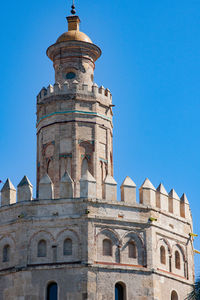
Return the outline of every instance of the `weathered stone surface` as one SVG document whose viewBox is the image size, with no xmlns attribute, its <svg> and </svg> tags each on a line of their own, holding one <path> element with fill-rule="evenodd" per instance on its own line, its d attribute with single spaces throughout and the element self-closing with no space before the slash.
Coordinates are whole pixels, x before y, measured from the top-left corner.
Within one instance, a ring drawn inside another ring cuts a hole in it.
<svg viewBox="0 0 200 300">
<path fill-rule="evenodd" d="M 26 177 L 28 176 L 24 176 L 20 183 L 18 184 L 17 189 L 17 202 L 29 200 L 32 200 L 33 194 L 33 187 L 28 178 Z"/>
<path fill-rule="evenodd" d="M 70 176 L 68 172 L 65 172 L 65 173 L 61 179 L 60 184 L 60 198 L 65 198 L 69 199 L 74 197 L 74 183 Z"/>
<path fill-rule="evenodd" d="M 5 183 L 1 191 L 1 206 L 8 205 L 16 203 L 16 190 L 9 178 L 8 178 Z"/>
<path fill-rule="evenodd" d="M 155 188 L 148 178 L 146 178 L 144 182 L 140 188 L 140 203 L 147 205 L 149 205 L 155 207 L 156 205 L 156 190 Z"/>
<path fill-rule="evenodd" d="M 136 186 L 135 184 L 129 176 L 127 176 L 123 182 L 121 186 L 121 201 L 123 201 L 127 203 L 132 204 L 136 203 Z"/>
<path fill-rule="evenodd" d="M 86 172 L 82 177 L 80 180 L 80 197 L 87 198 L 96 198 L 96 182 L 95 178 L 91 175 L 89 171 L 86 171 Z"/>
<path fill-rule="evenodd" d="M 53 183 L 52 182 L 49 176 L 48 175 L 47 173 L 46 175 L 44 175 L 40 181 L 39 186 L 39 199 L 53 199 L 54 197 L 53 193 L 54 191 Z"/>
<path fill-rule="evenodd" d="M 165 188 L 162 183 L 158 186 L 158 187 L 156 191 L 156 205 L 159 209 L 160 208 L 165 211 L 168 211 L 168 194 Z"/>
<path fill-rule="evenodd" d="M 111 175 L 107 175 L 105 180 L 104 183 L 104 199 L 108 200 L 109 201 L 117 201 L 117 184 L 113 177 Z"/>
</svg>

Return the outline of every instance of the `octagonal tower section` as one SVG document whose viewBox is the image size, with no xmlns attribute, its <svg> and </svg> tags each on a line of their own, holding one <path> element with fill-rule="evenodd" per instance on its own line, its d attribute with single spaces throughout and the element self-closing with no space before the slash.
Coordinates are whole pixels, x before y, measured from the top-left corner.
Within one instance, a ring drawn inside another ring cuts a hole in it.
<svg viewBox="0 0 200 300">
<path fill-rule="evenodd" d="M 80 20 L 78 16 L 67 17 L 68 23 L 68 31 L 60 36 L 55 43 L 47 49 L 47 56 L 52 60 L 55 71 L 55 84 L 42 89 L 37 98 L 37 192 L 38 194 L 39 183 L 44 174 L 48 174 L 54 185 L 54 198 L 60 198 L 60 180 L 67 171 L 74 183 L 74 198 L 80 197 L 80 179 L 88 170 L 96 181 L 96 198 L 102 198 L 102 188 L 106 175 L 113 175 L 113 154 L 112 137 L 113 133 L 112 112 L 112 96 L 109 90 L 104 88 L 103 86 L 99 87 L 93 81 L 94 75 L 95 63 L 101 54 L 100 48 L 92 43 L 91 39 L 85 34 L 79 31 L 79 26 Z"/>
</svg>

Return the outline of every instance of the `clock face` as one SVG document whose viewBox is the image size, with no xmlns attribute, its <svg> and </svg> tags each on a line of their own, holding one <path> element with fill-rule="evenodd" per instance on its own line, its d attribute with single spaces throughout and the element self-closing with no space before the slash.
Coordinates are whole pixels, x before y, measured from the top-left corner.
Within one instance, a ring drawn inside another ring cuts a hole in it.
<svg viewBox="0 0 200 300">
<path fill-rule="evenodd" d="M 66 79 L 72 79 L 76 78 L 76 74 L 74 72 L 70 72 L 66 74 Z"/>
</svg>

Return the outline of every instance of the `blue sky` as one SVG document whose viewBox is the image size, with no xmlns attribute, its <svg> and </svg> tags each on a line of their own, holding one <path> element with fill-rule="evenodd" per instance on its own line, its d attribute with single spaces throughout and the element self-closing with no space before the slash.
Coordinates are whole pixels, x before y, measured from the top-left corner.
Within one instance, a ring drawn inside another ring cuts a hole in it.
<svg viewBox="0 0 200 300">
<path fill-rule="evenodd" d="M 125 1 L 113 0 L 107 1 L 103 0 L 99 1 L 79 0 L 77 4 L 77 10 L 82 22 L 81 29 L 90 36 L 94 43 L 101 47 L 103 52 L 102 56 L 96 64 L 95 77 L 96 83 L 109 88 L 113 93 L 114 113 L 114 168 L 115 178 L 119 185 L 128 174 L 139 187 L 147 176 L 156 188 L 161 181 L 167 190 L 174 188 L 179 196 L 186 192 L 191 205 L 194 221 L 194 231 L 200 235 L 200 222 L 199 213 L 200 209 L 199 196 L 200 178 L 199 174 L 200 166 L 200 140 L 199 136 L 200 126 L 199 120 L 200 102 L 199 76 L 200 64 L 199 52 L 200 44 L 200 20 L 199 16 L 200 4 L 199 0 L 155 0 Z M 16 186 L 25 173 L 35 186 L 36 160 L 36 96 L 42 87 L 54 82 L 54 74 L 51 61 L 47 58 L 45 52 L 48 46 L 54 43 L 59 35 L 68 29 L 65 18 L 69 13 L 71 1 L 36 0 L 32 1 L 11 1 L 2 2 L 0 14 L 1 41 L 0 54 L 1 59 L 0 86 L 1 93 L 0 110 L 1 124 L 0 147 L 0 179 L 5 181 L 8 176 Z M 195 254 L 196 273 L 200 274 L 199 256 Z M 196 238 L 195 247 L 200 250 L 200 236 Z"/>
</svg>

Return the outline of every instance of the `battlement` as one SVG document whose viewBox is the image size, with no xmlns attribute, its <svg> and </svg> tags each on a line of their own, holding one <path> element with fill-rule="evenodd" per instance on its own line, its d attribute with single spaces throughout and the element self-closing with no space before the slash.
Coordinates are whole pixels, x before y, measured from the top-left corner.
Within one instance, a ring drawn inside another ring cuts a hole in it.
<svg viewBox="0 0 200 300">
<path fill-rule="evenodd" d="M 156 189 L 147 177 L 139 189 L 139 203 L 137 203 L 136 196 L 136 186 L 130 177 L 126 177 L 121 186 L 121 198 L 119 202 L 117 199 L 117 184 L 113 177 L 107 174 L 103 187 L 103 202 L 128 206 L 141 206 L 141 209 L 145 207 L 151 209 L 179 218 L 184 218 L 187 222 L 192 223 L 191 213 L 188 200 L 184 193 L 180 199 L 173 188 L 168 194 L 162 183 Z M 38 199 L 33 199 L 33 191 L 31 183 L 25 175 L 17 187 L 17 191 L 9 179 L 8 178 L 1 191 L 1 206 L 11 205 L 17 202 L 37 200 L 54 200 L 54 186 L 49 176 L 45 173 L 39 184 L 39 192 Z M 96 200 L 96 181 L 94 177 L 87 171 L 80 180 L 80 198 L 86 198 Z M 74 182 L 68 173 L 65 173 L 60 181 L 60 199 L 74 199 Z"/>
<path fill-rule="evenodd" d="M 100 98 L 107 105 L 111 104 L 112 100 L 112 96 L 110 90 L 106 88 L 106 89 L 102 86 L 98 87 L 98 85 L 94 83 L 91 87 L 87 84 L 81 84 L 77 82 L 79 81 L 74 80 L 70 85 L 67 81 L 63 84 L 56 83 L 53 85 L 50 84 L 47 88 L 43 87 L 37 97 L 37 103 L 40 103 L 45 100 L 52 96 L 59 95 L 73 94 L 76 93 L 84 94 L 91 97 L 96 98 Z"/>
</svg>

